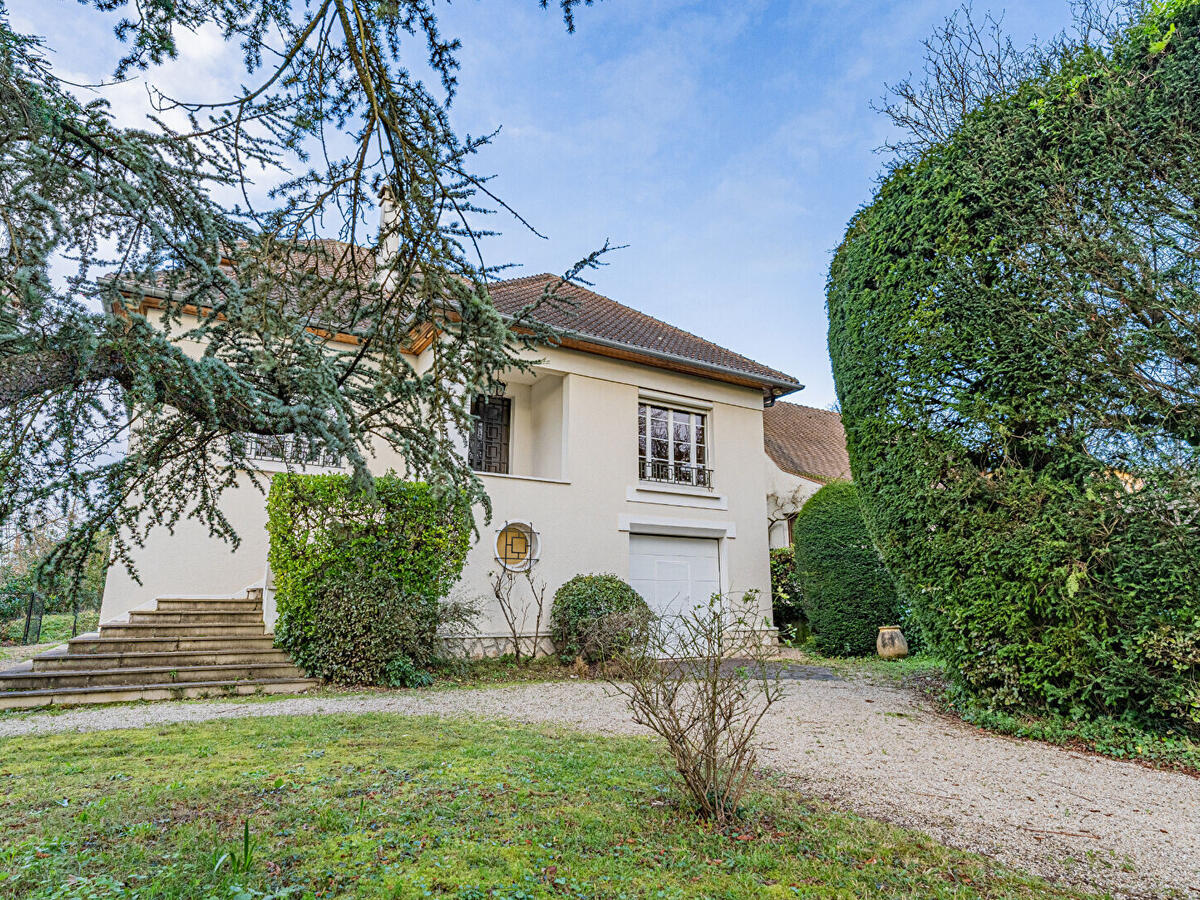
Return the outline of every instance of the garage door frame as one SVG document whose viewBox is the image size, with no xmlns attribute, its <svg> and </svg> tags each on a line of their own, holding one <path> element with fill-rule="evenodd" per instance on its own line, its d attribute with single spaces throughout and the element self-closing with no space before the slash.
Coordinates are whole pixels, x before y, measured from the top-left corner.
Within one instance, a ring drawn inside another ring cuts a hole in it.
<svg viewBox="0 0 1200 900">
<path fill-rule="evenodd" d="M 721 595 L 726 595 L 730 592 L 729 583 L 728 541 L 736 538 L 736 526 L 734 522 L 627 515 L 620 515 L 617 530 L 634 534 L 642 534 L 675 537 L 696 537 L 717 539 L 718 545 L 718 566 Z M 628 572 L 629 561 L 627 556 L 625 568 Z"/>
</svg>

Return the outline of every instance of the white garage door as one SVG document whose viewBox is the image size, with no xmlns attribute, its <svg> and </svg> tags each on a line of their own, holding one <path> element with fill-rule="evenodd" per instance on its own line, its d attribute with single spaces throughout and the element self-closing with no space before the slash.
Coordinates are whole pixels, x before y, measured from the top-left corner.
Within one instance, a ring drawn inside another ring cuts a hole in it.
<svg viewBox="0 0 1200 900">
<path fill-rule="evenodd" d="M 680 615 L 706 603 L 713 594 L 720 592 L 720 578 L 717 539 L 630 534 L 630 584 L 647 602 L 653 612 L 665 616 Z"/>
</svg>

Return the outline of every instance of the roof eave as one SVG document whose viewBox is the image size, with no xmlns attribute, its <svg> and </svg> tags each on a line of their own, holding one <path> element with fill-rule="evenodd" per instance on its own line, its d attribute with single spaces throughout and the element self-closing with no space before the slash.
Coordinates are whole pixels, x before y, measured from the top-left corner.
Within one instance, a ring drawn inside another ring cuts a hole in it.
<svg viewBox="0 0 1200 900">
<path fill-rule="evenodd" d="M 735 378 L 741 381 L 752 381 L 757 386 L 772 390 L 776 399 L 802 390 L 804 385 L 794 381 L 778 378 L 705 361 L 690 357 L 657 350 L 626 342 L 609 339 L 570 329 L 557 329 L 562 335 L 583 343 L 604 347 L 679 365 L 727 376 L 724 380 Z M 511 322 L 515 317 L 502 313 L 504 320 Z"/>
</svg>

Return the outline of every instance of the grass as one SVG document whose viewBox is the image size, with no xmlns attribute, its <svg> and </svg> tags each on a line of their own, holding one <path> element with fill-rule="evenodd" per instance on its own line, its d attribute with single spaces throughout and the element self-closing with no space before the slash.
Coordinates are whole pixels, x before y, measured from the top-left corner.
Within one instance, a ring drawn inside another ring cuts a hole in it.
<svg viewBox="0 0 1200 900">
<path fill-rule="evenodd" d="M 30 645 L 8 645 L 0 644 L 0 669 L 12 667 L 56 646 L 53 642 Z"/>
<path fill-rule="evenodd" d="M 43 616 L 39 640 L 39 644 L 56 644 L 65 642 L 72 637 L 73 613 L 49 613 Z M 19 640 L 23 632 L 25 622 L 24 617 L 0 623 L 0 638 L 7 640 Z M 77 633 L 81 634 L 98 628 L 99 610 L 81 610 L 79 614 Z"/>
<path fill-rule="evenodd" d="M 750 796 L 743 827 L 723 833 L 699 823 L 681 803 L 649 739 L 587 736 L 573 732 L 376 714 L 252 719 L 135 730 L 0 741 L 0 897 L 34 900 L 101 898 L 204 900 L 295 897 L 600 898 L 608 897 L 717 898 L 1065 898 L 1082 896 L 1003 869 L 989 860 L 945 848 L 925 836 L 836 812 L 765 785 Z"/>
<path fill-rule="evenodd" d="M 514 657 L 510 654 L 495 658 L 476 659 L 459 663 L 451 662 L 434 669 L 435 686 L 448 687 L 475 687 L 492 685 L 566 680 L 580 677 L 572 665 L 563 664 L 556 654 L 523 661 L 519 666 Z"/>
<path fill-rule="evenodd" d="M 1018 737 L 1037 740 L 1078 750 L 1090 751 L 1114 758 L 1138 761 L 1154 767 L 1181 771 L 1200 776 L 1200 744 L 1188 736 L 1175 731 L 1157 733 L 1113 718 L 1103 718 L 1090 721 L 1073 719 L 1060 715 L 1028 716 L 983 709 L 965 709 L 960 711 L 952 708 L 964 721 L 981 728 Z"/>
<path fill-rule="evenodd" d="M 20 663 L 69 640 L 72 636 L 73 614 L 66 614 L 48 614 L 43 617 L 41 633 L 37 644 L 27 645 L 0 642 L 0 670 Z M 19 639 L 24 629 L 24 618 L 0 623 L 0 641 Z M 85 610 L 80 612 L 77 633 L 84 633 L 98 628 L 99 610 Z"/>
<path fill-rule="evenodd" d="M 817 652 L 811 644 L 798 648 L 803 657 L 798 662 L 826 667 L 840 675 L 848 677 L 864 677 L 874 681 L 907 682 L 920 679 L 942 679 L 944 671 L 944 665 L 941 660 L 928 654 L 916 653 L 899 660 L 885 660 L 876 656 L 852 657 L 828 657 Z"/>
</svg>

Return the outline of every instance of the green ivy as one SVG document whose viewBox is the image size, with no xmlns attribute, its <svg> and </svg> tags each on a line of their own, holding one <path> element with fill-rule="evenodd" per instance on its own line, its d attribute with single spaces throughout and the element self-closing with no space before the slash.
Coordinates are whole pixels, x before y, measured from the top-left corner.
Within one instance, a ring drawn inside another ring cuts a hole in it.
<svg viewBox="0 0 1200 900">
<path fill-rule="evenodd" d="M 807 501 L 797 516 L 794 528 L 795 571 L 803 597 L 803 608 L 813 632 L 813 641 L 820 652 L 838 657 L 874 653 L 879 626 L 899 624 L 899 607 L 895 585 L 867 531 L 855 485 L 849 482 L 834 482 L 822 488 Z"/>
<path fill-rule="evenodd" d="M 833 261 L 828 283 L 829 343 L 852 466 L 870 528 L 933 651 L 944 660 L 962 705 L 1001 712 L 1115 721 L 1200 734 L 1200 354 L 1200 218 L 1200 4 L 1175 0 L 1157 4 L 1107 52 L 1081 46 L 1007 96 L 993 97 L 967 116 L 949 139 L 889 173 L 872 202 L 855 216 Z"/>
<path fill-rule="evenodd" d="M 273 572 L 277 607 L 276 640 L 310 675 L 341 683 L 394 683 L 398 686 L 418 686 L 426 682 L 419 671 L 435 660 L 441 601 L 460 576 L 470 538 L 470 522 L 465 504 L 434 491 L 428 484 L 407 482 L 393 476 L 376 478 L 374 498 L 357 488 L 350 475 L 275 475 L 268 499 L 269 560 Z"/>
<path fill-rule="evenodd" d="M 771 590 L 774 626 L 779 630 L 780 638 L 791 645 L 803 643 L 808 637 L 810 630 L 803 608 L 801 587 L 797 577 L 793 547 L 771 549 L 770 556 Z"/>
</svg>

